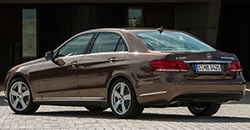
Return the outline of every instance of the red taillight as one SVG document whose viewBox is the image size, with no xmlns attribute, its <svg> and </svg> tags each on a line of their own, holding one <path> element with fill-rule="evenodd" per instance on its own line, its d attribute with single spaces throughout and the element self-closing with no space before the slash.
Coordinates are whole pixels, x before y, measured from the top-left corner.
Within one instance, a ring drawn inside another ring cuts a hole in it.
<svg viewBox="0 0 250 130">
<path fill-rule="evenodd" d="M 242 70 L 242 68 L 239 61 L 238 60 L 234 60 L 232 61 L 231 62 L 230 71 L 235 72 L 241 72 Z"/>
<path fill-rule="evenodd" d="M 150 63 L 153 68 L 157 71 L 162 71 L 167 72 L 165 71 L 180 72 L 187 72 L 188 70 L 187 66 L 186 65 L 183 61 L 175 60 L 154 60 Z"/>
</svg>

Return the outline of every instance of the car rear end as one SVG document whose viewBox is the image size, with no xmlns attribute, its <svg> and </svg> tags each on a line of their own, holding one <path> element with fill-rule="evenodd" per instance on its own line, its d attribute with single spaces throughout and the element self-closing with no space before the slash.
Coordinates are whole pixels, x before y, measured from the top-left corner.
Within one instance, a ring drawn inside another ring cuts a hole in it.
<svg viewBox="0 0 250 130">
<path fill-rule="evenodd" d="M 240 63 L 234 55 L 215 51 L 215 52 L 190 53 L 176 54 L 171 54 L 172 60 L 167 59 L 161 60 L 162 62 L 159 69 L 159 63 L 155 64 L 155 60 L 151 62 L 152 67 L 159 73 L 163 73 L 168 77 L 172 72 L 172 76 L 173 81 L 166 81 L 169 86 L 167 89 L 169 95 L 172 95 L 167 99 L 172 102 L 177 101 L 189 103 L 196 102 L 212 102 L 221 103 L 236 100 L 240 100 L 243 96 L 245 92 L 245 81 L 242 75 L 242 69 Z M 208 55 L 213 56 L 213 59 L 208 59 Z M 227 57 L 227 59 L 223 58 Z"/>
<path fill-rule="evenodd" d="M 150 65 L 154 70 L 154 75 L 157 75 L 162 80 L 157 83 L 154 83 L 151 89 L 149 84 L 147 90 L 155 92 L 142 94 L 141 93 L 137 100 L 146 106 L 178 106 L 182 105 L 186 106 L 195 103 L 214 103 L 219 104 L 230 101 L 234 101 L 242 99 L 242 98 L 245 93 L 246 83 L 242 73 L 242 69 L 239 61 L 235 55 L 233 54 L 217 51 L 208 45 L 191 36 L 187 35 L 186 33 L 169 31 L 163 32 L 156 32 L 150 31 L 135 31 L 134 34 L 153 52 L 161 52 L 161 54 L 166 54 L 165 57 L 161 57 L 151 60 Z"/>
</svg>

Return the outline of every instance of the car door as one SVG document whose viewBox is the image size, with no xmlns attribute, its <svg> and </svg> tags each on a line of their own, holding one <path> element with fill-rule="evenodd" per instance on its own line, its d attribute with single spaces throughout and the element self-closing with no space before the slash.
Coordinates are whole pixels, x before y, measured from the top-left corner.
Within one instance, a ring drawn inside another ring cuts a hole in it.
<svg viewBox="0 0 250 130">
<path fill-rule="evenodd" d="M 88 33 L 90 34 L 85 34 L 78 36 L 77 36 L 65 44 L 59 49 L 55 51 L 55 58 L 52 60 L 45 61 L 40 70 L 40 76 L 41 78 L 39 82 L 40 88 L 40 92 L 43 99 L 58 100 L 62 97 L 68 97 L 73 99 L 73 97 L 79 97 L 78 86 L 78 78 L 77 73 L 78 65 L 81 60 L 85 55 L 84 52 L 87 46 L 91 39 L 94 35 L 93 33 Z"/>
<path fill-rule="evenodd" d="M 79 79 L 80 95 L 82 98 L 98 100 L 104 99 L 103 98 L 106 93 L 106 85 L 113 72 L 119 68 L 122 62 L 128 53 L 128 49 L 126 45 L 124 40 L 120 34 L 112 32 L 103 32 L 99 33 L 94 42 L 92 45 L 91 49 L 88 54 L 86 54 L 84 58 L 81 61 L 79 67 Z"/>
</svg>

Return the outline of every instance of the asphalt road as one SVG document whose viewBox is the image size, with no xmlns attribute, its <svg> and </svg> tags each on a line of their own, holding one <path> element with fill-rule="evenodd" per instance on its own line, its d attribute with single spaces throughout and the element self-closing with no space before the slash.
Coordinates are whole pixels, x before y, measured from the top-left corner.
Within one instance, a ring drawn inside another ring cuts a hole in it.
<svg viewBox="0 0 250 130">
<path fill-rule="evenodd" d="M 86 129 L 95 130 L 154 130 L 250 130 L 250 94 L 249 89 L 246 94 L 242 100 L 238 102 L 227 103 L 222 105 L 220 109 L 214 116 L 210 117 L 196 117 L 191 114 L 186 107 L 162 108 L 146 108 L 143 113 L 139 118 L 135 119 L 118 119 L 112 115 L 110 109 L 103 112 L 93 113 L 89 112 L 83 107 L 55 106 L 41 106 L 35 114 L 29 115 L 18 115 L 13 113 L 10 109 L 7 103 L 3 101 L 3 93 L 4 92 L 0 91 L 0 129 L 3 130 L 20 130 L 18 129 L 29 130 L 38 129 L 45 130 L 66 130 L 68 129 L 73 130 L 77 129 L 82 130 Z"/>
</svg>

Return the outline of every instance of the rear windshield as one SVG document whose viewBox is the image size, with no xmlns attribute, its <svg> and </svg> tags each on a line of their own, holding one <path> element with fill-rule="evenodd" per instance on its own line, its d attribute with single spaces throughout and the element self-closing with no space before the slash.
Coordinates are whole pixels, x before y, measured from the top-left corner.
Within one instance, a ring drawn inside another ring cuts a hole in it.
<svg viewBox="0 0 250 130">
<path fill-rule="evenodd" d="M 149 49 L 153 51 L 175 51 L 180 52 L 203 51 L 215 51 L 215 49 L 201 41 L 189 35 L 182 32 L 178 32 L 164 31 L 161 33 L 160 33 L 157 31 L 133 31 L 133 32 Z"/>
</svg>

